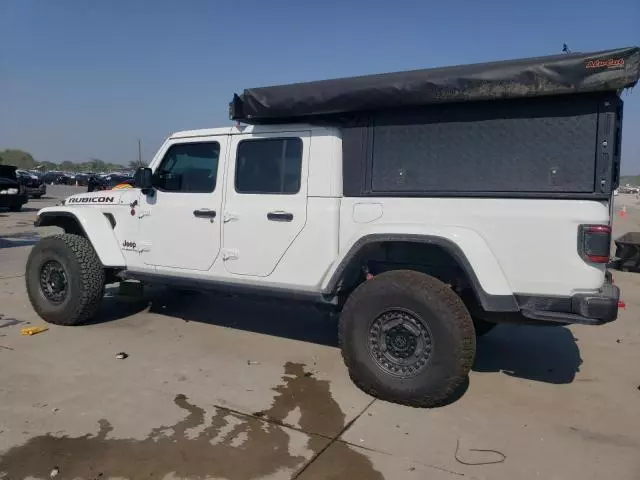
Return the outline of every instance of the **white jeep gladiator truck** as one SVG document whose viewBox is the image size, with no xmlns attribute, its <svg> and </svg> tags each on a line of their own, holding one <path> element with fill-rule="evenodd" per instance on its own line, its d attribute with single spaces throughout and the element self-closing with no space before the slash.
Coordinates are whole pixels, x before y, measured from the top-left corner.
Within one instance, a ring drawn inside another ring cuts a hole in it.
<svg viewBox="0 0 640 480">
<path fill-rule="evenodd" d="M 433 406 L 446 402 L 465 378 L 474 362 L 476 336 L 503 322 L 549 325 L 607 323 L 617 317 L 619 292 L 607 272 L 611 235 L 612 196 L 618 182 L 622 117 L 621 90 L 636 83 L 640 74 L 640 48 L 628 48 L 611 51 L 557 56 L 250 89 L 234 97 L 229 109 L 236 126 L 174 133 L 165 141 L 147 168 L 138 169 L 132 188 L 79 194 L 38 213 L 36 225 L 61 227 L 65 233 L 41 239 L 31 252 L 26 269 L 26 286 L 34 309 L 45 321 L 65 325 L 81 324 L 96 313 L 106 284 L 127 279 L 186 288 L 243 291 L 331 305 L 340 313 L 339 338 L 344 360 L 355 383 L 368 393 L 387 400 L 417 406 Z"/>
</svg>

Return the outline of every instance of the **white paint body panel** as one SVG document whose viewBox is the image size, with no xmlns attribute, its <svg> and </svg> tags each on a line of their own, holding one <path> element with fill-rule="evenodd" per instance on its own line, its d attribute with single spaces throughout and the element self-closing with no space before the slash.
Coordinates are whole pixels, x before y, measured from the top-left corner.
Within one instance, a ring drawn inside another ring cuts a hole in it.
<svg viewBox="0 0 640 480">
<path fill-rule="evenodd" d="M 461 248 L 475 272 L 484 290 L 489 294 L 500 295 L 515 293 L 538 295 L 570 295 L 576 292 L 596 290 L 602 286 L 605 266 L 586 264 L 578 254 L 577 245 L 578 225 L 583 224 L 607 224 L 609 217 L 608 204 L 593 201 L 521 199 L 407 198 L 368 198 L 372 205 L 383 204 L 383 215 L 372 222 L 362 224 L 353 219 L 352 211 L 357 204 L 362 209 L 363 198 L 343 198 L 340 219 L 340 255 L 344 256 L 359 238 L 374 233 L 430 235 L 450 240 Z"/>
<path fill-rule="evenodd" d="M 38 214 L 39 215 L 56 212 L 74 216 L 86 233 L 98 255 L 102 264 L 105 266 L 121 267 L 127 264 L 122 251 L 121 252 L 120 244 L 114 233 L 114 229 L 104 215 L 104 211 L 109 207 L 85 207 L 55 206 L 41 209 Z"/>
<path fill-rule="evenodd" d="M 221 246 L 221 210 L 224 188 L 224 168 L 229 147 L 230 138 L 227 134 L 216 136 L 200 136 L 197 141 L 208 142 L 217 142 L 221 145 L 215 189 L 210 193 L 186 193 L 155 190 L 154 195 L 141 195 L 139 208 L 137 214 L 140 218 L 137 235 L 137 244 L 145 265 L 177 268 L 189 271 L 209 271 L 219 254 Z M 154 159 L 154 165 L 157 166 L 170 146 L 182 143 L 190 143 L 194 140 L 190 138 L 180 138 L 165 143 Z M 215 218 L 196 217 L 193 211 L 197 210 L 212 210 L 216 212 Z"/>
<path fill-rule="evenodd" d="M 216 138 L 229 147 L 222 149 L 216 189 L 213 194 L 176 194 L 170 207 L 164 209 L 165 196 L 160 194 L 154 202 L 135 189 L 116 193 L 118 200 L 114 205 L 93 205 L 52 207 L 43 211 L 67 210 L 77 212 L 105 265 L 126 265 L 129 270 L 304 292 L 320 292 L 327 287 L 333 274 L 349 251 L 363 236 L 379 234 L 424 235 L 442 238 L 452 242 L 463 252 L 486 293 L 493 295 L 523 294 L 545 296 L 564 296 L 598 290 L 604 282 L 604 266 L 584 263 L 577 250 L 577 233 L 579 224 L 605 224 L 609 222 L 610 210 L 608 202 L 568 200 L 459 198 L 342 198 L 342 142 L 338 129 L 302 125 L 232 127 L 182 132 L 172 135 L 160 149 L 150 166 L 155 170 L 170 145 L 181 142 L 207 141 Z M 304 153 L 300 194 L 296 195 L 240 195 L 235 192 L 234 177 L 237 144 L 243 140 L 271 136 L 297 136 L 303 139 Z M 215 224 L 199 218 L 197 226 L 189 212 L 195 207 L 219 209 Z M 294 222 L 268 222 L 265 215 L 274 209 L 294 213 Z M 120 251 L 119 245 L 126 239 L 143 245 L 152 244 L 151 250 Z M 113 212 L 117 220 L 116 230 L 105 233 L 105 225 L 111 229 L 101 213 L 106 211 Z M 140 200 L 139 210 L 149 215 L 130 216 L 128 204 L 136 197 Z M 205 195 L 195 200 L 188 195 Z M 99 191 L 88 196 L 105 195 Z"/>
<path fill-rule="evenodd" d="M 226 191 L 223 218 L 223 245 L 226 255 L 223 259 L 226 271 L 233 274 L 262 277 L 266 277 L 271 274 L 305 226 L 307 215 L 307 193 L 309 156 L 311 144 L 310 131 L 292 133 L 260 134 L 252 135 L 251 139 L 261 139 L 295 137 L 302 139 L 302 158 L 300 188 L 296 194 L 255 194 L 239 193 L 235 191 L 236 161 L 229 162 L 226 178 Z M 293 216 L 290 221 L 275 221 L 268 218 L 269 214 Z M 236 151 L 237 145 L 247 137 L 239 134 L 232 139 L 232 151 Z"/>
</svg>

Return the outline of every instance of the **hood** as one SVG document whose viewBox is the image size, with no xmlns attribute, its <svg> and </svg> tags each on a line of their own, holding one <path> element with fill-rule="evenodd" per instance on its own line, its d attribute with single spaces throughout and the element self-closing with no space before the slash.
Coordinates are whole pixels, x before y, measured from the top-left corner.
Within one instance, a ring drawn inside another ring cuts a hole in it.
<svg viewBox="0 0 640 480">
<path fill-rule="evenodd" d="M 21 176 L 28 178 L 32 180 L 39 180 L 39 177 L 32 173 L 28 171 L 22 170 L 17 170 L 16 172 Z"/>
<path fill-rule="evenodd" d="M 0 177 L 3 178 L 8 178 L 12 180 L 16 181 L 17 179 L 16 173 L 17 167 L 9 165 L 0 165 Z"/>
</svg>

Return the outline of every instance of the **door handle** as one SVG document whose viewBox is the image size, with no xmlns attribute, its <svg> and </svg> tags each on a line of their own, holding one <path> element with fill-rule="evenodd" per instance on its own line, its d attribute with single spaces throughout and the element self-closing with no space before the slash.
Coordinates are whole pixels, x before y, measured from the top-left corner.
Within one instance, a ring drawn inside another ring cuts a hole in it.
<svg viewBox="0 0 640 480">
<path fill-rule="evenodd" d="M 193 215 L 200 218 L 210 218 L 212 219 L 216 217 L 216 211 L 207 209 L 198 209 L 200 210 L 195 210 L 193 211 Z"/>
<path fill-rule="evenodd" d="M 267 215 L 268 220 L 272 221 L 285 222 L 291 222 L 293 219 L 293 214 L 287 212 L 278 211 L 274 212 L 269 212 Z"/>
</svg>

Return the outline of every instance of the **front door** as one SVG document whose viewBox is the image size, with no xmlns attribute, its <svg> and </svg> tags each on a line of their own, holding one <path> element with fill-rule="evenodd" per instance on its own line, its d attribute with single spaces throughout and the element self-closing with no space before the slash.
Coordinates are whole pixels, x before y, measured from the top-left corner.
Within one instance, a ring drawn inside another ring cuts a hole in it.
<svg viewBox="0 0 640 480">
<path fill-rule="evenodd" d="M 287 250 L 305 226 L 306 220 L 308 159 L 311 139 L 309 132 L 293 132 L 284 134 L 240 136 L 233 136 L 231 152 L 235 152 L 235 158 L 230 156 L 226 187 L 226 195 L 223 218 L 223 258 L 226 270 L 235 274 L 262 277 L 270 275 Z"/>
<path fill-rule="evenodd" d="M 229 141 L 229 136 L 216 136 L 207 138 L 187 139 L 169 145 L 161 161 L 154 171 L 153 178 L 154 189 L 152 194 L 142 195 L 137 214 L 140 218 L 140 244 L 135 247 L 143 254 L 144 264 L 156 266 L 205 271 L 211 268 L 220 251 L 222 187 L 219 165 L 223 165 Z"/>
</svg>

